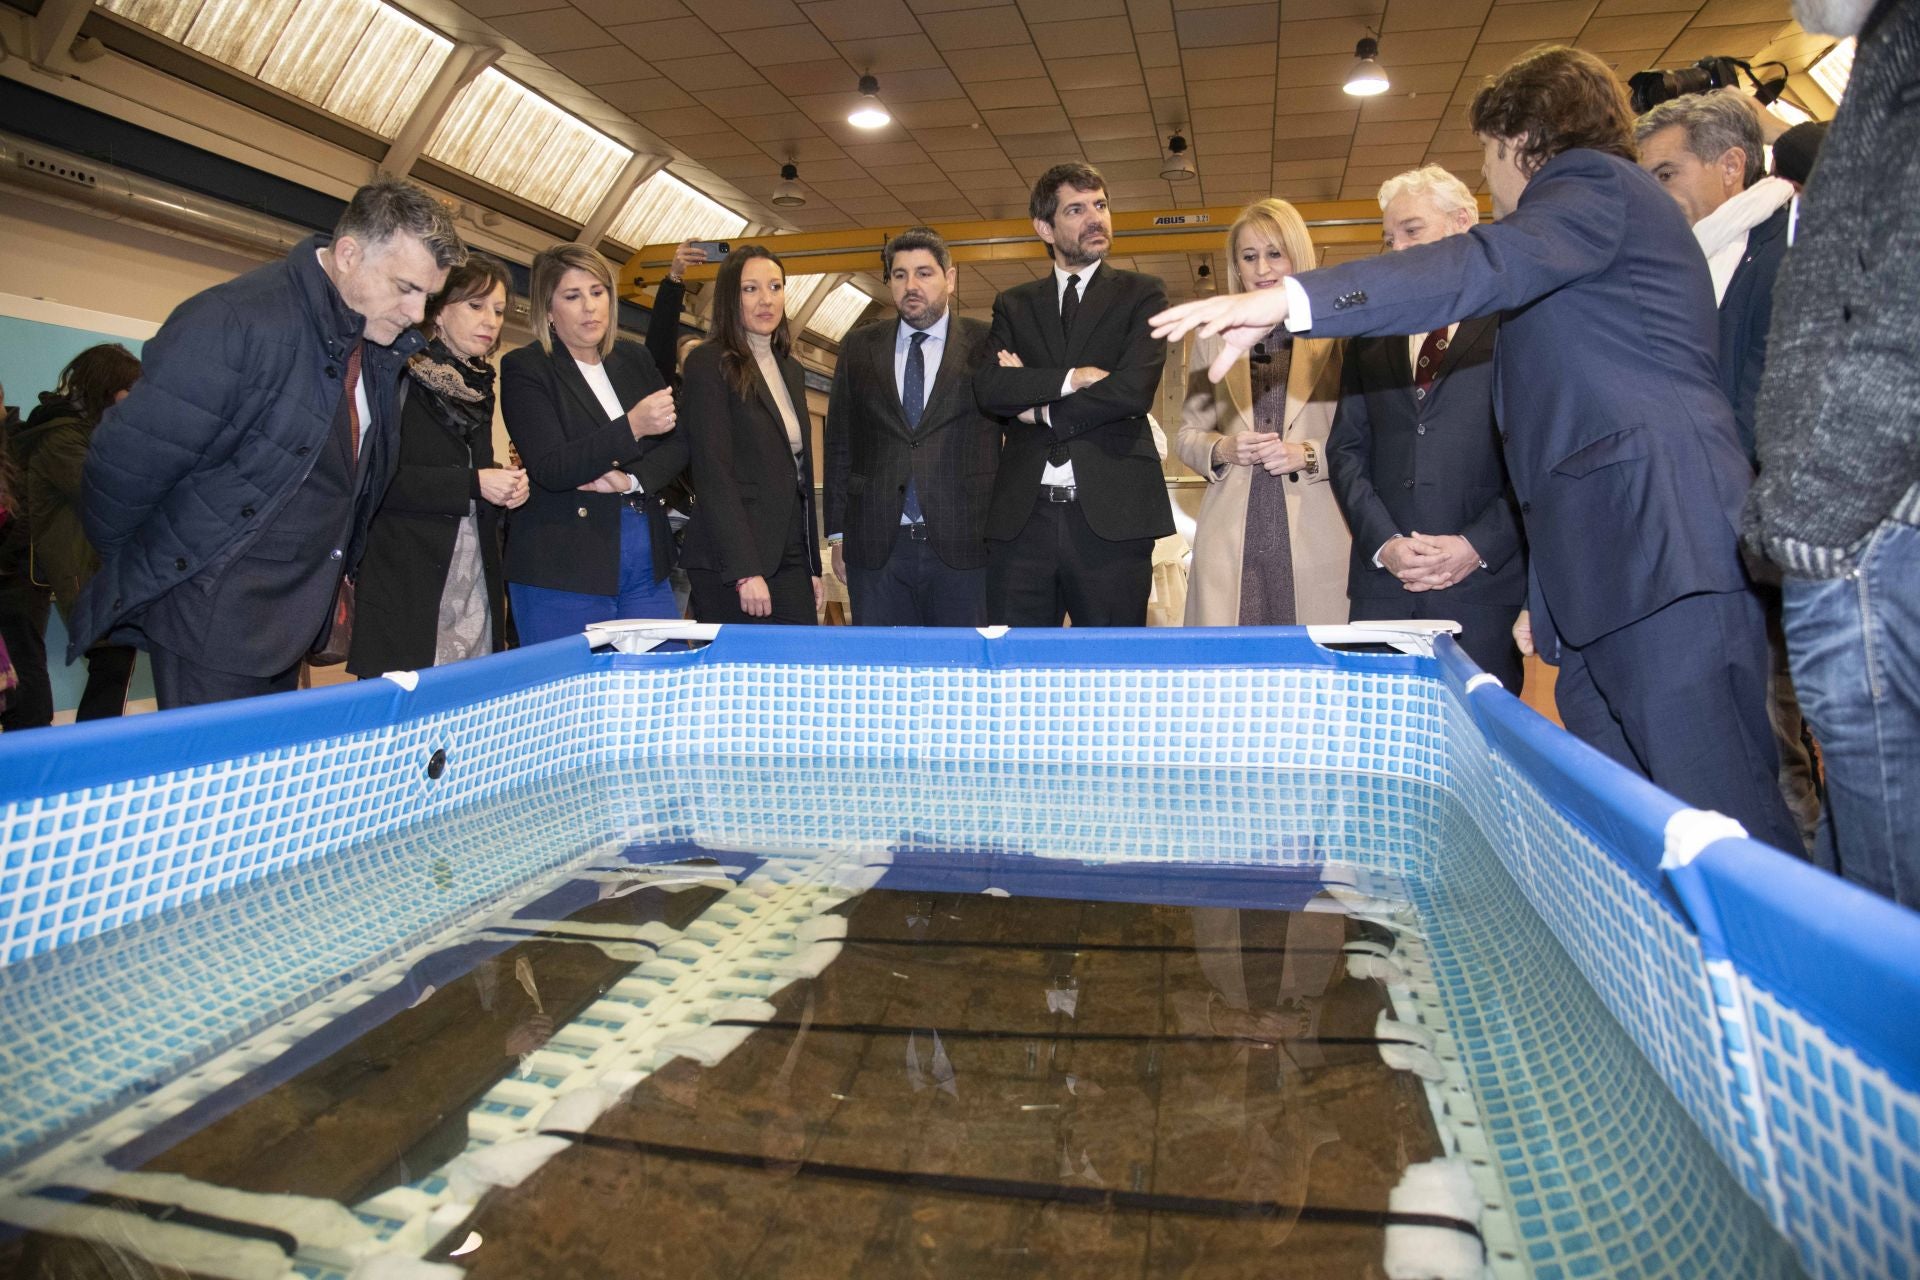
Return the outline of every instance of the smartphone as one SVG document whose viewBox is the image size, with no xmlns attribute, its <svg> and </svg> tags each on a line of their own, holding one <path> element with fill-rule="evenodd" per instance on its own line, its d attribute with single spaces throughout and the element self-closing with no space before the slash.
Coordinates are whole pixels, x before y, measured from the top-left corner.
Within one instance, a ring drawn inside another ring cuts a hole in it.
<svg viewBox="0 0 1920 1280">
<path fill-rule="evenodd" d="M 706 254 L 708 263 L 717 263 L 724 259 L 730 251 L 730 246 L 729 242 L 715 240 L 694 240 L 693 245 L 703 250 Z"/>
</svg>

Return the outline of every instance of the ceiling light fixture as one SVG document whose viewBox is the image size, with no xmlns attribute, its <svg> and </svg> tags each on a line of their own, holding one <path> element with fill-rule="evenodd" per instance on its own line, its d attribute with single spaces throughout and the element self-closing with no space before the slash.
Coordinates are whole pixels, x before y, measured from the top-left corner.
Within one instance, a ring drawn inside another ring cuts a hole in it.
<svg viewBox="0 0 1920 1280">
<path fill-rule="evenodd" d="M 1355 96 L 1374 96 L 1387 92 L 1390 87 L 1389 79 L 1377 60 L 1378 50 L 1378 41 L 1370 36 L 1357 41 L 1355 52 L 1356 64 L 1343 85 L 1344 93 Z"/>
<path fill-rule="evenodd" d="M 769 202 L 776 208 L 789 209 L 804 206 L 807 202 L 807 198 L 797 181 L 798 175 L 797 166 L 790 161 L 781 167 L 781 181 L 774 187 Z"/>
<path fill-rule="evenodd" d="M 1197 179 L 1197 169 L 1189 152 L 1187 140 L 1178 131 L 1167 139 L 1167 150 L 1160 176 L 1169 181 L 1188 181 Z"/>
<path fill-rule="evenodd" d="M 850 124 L 866 129 L 878 129 L 892 122 L 892 117 L 878 99 L 879 85 L 876 77 L 870 74 L 861 76 L 858 88 L 864 100 L 847 118 Z"/>
</svg>

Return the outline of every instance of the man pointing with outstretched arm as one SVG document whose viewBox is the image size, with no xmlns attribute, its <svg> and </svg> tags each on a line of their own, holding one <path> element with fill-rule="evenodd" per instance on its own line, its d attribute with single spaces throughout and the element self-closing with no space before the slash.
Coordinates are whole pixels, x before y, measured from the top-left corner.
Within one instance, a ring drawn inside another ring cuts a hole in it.
<svg viewBox="0 0 1920 1280">
<path fill-rule="evenodd" d="M 1737 551 L 1738 512 L 1752 477 L 1716 374 L 1714 294 L 1706 264 L 1677 205 L 1634 162 L 1631 115 L 1624 90 L 1603 62 L 1580 50 L 1556 46 L 1524 55 L 1478 93 L 1469 108 L 1498 222 L 1393 255 L 1295 275 L 1283 289 L 1190 303 L 1155 316 L 1156 335 L 1175 339 L 1195 329 L 1227 339 L 1214 376 L 1279 322 L 1319 338 L 1421 332 L 1460 320 L 1504 312 L 1496 344 L 1496 402 L 1505 453 L 1531 552 L 1531 622 L 1535 647 L 1562 667 L 1556 693 L 1562 720 L 1577 736 L 1688 802 L 1730 814 L 1754 836 L 1789 851 L 1802 847 L 1775 783 L 1776 759 L 1765 707 L 1767 658 L 1761 613 Z"/>
</svg>

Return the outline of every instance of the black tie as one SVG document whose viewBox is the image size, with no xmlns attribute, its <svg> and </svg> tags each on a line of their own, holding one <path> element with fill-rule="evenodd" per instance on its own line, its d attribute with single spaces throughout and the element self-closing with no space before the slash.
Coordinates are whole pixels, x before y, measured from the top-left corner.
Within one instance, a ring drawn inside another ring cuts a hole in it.
<svg viewBox="0 0 1920 1280">
<path fill-rule="evenodd" d="M 1078 275 L 1069 275 L 1061 304 L 1061 318 L 1063 335 L 1070 340 L 1075 319 L 1080 305 L 1079 280 Z M 1069 460 L 1067 443 L 1055 437 L 1051 443 L 1048 455 L 1048 463 L 1056 466 L 1066 464 Z"/>
</svg>

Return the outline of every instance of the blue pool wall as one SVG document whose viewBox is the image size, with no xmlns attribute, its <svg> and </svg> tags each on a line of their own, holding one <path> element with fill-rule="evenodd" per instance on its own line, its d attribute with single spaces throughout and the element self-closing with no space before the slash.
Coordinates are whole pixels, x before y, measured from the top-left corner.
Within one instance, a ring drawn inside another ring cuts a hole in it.
<svg viewBox="0 0 1920 1280">
<path fill-rule="evenodd" d="M 1483 678 L 1449 641 L 1434 659 L 1333 654 L 1294 631 L 924 633 L 734 627 L 700 652 L 638 656 L 594 654 L 577 638 L 421 674 L 413 690 L 385 679 L 280 698 L 0 738 L 0 963 L 9 964 L 449 812 L 523 783 L 603 762 L 645 760 L 702 785 L 676 822 L 702 839 L 768 837 L 766 821 L 733 830 L 744 804 L 789 820 L 799 843 L 873 839 L 1074 857 L 1348 863 L 1425 876 L 1451 792 L 1498 853 L 1515 883 L 1721 1156 L 1817 1275 L 1920 1277 L 1920 918 L 1744 838 L 1719 839 L 1686 864 L 1662 870 L 1674 800 L 1558 731 Z M 1159 764 L 1215 771 L 1218 784 L 1149 786 L 1114 820 L 1038 838 L 1026 817 L 1116 767 Z M 745 762 L 773 757 L 835 760 L 832 783 L 788 788 Z M 1331 813 L 1321 777 L 1343 776 Z M 1152 820 L 1180 813 L 1174 842 Z"/>
</svg>

